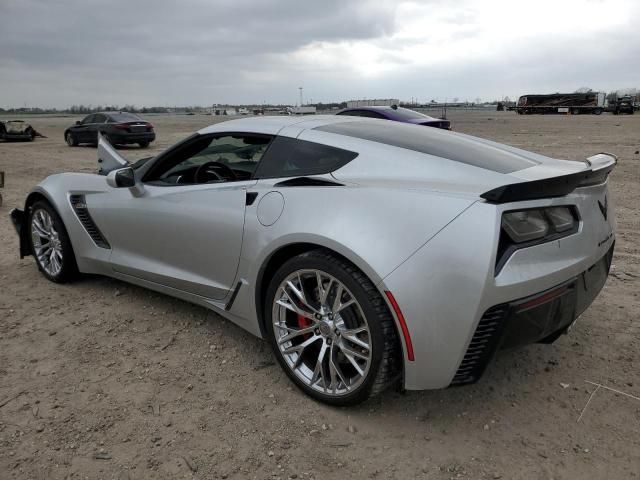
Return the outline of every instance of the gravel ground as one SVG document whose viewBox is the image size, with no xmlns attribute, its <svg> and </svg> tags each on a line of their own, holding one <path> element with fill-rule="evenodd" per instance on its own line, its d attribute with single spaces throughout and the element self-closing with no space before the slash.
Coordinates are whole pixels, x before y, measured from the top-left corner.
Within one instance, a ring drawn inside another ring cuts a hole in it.
<svg viewBox="0 0 640 480">
<path fill-rule="evenodd" d="M 62 140 L 63 129 L 78 118 L 42 117 L 30 118 L 36 129 L 49 137 L 30 143 L 0 143 L 0 169 L 6 172 L 4 203 L 0 209 L 0 478 L 5 479 L 292 478 L 567 479 L 640 478 L 640 400 L 600 387 L 577 422 L 597 383 L 640 398 L 639 286 L 640 282 L 640 116 L 519 116 L 511 112 L 449 112 L 456 130 L 561 158 L 578 160 L 600 151 L 615 152 L 621 159 L 611 178 L 619 229 L 612 273 L 602 293 L 572 331 L 552 345 L 536 345 L 500 354 L 477 385 L 438 391 L 400 393 L 391 391 L 355 408 L 337 410 L 314 402 L 294 388 L 274 362 L 267 344 L 202 308 L 108 278 L 86 277 L 68 286 L 49 283 L 36 270 L 33 258 L 19 259 L 17 238 L 7 216 L 11 208 L 21 205 L 28 191 L 45 176 L 61 171 L 94 171 L 96 151 L 90 147 L 68 148 Z M 149 150 L 121 149 L 132 160 L 157 152 L 212 121 L 212 116 L 149 116 L 160 136 Z"/>
</svg>

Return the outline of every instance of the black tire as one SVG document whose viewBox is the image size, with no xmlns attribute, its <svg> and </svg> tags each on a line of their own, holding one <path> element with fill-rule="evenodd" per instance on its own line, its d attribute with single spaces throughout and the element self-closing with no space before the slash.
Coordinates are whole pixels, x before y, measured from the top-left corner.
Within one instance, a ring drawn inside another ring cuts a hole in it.
<svg viewBox="0 0 640 480">
<path fill-rule="evenodd" d="M 388 388 L 399 380 L 401 373 L 401 349 L 394 320 L 382 296 L 375 286 L 360 270 L 350 263 L 324 250 L 315 250 L 298 255 L 288 260 L 279 268 L 271 280 L 265 297 L 264 314 L 268 339 L 277 361 L 288 376 L 304 393 L 321 402 L 336 406 L 345 406 L 358 404 Z M 371 353 L 371 364 L 363 381 L 354 391 L 338 396 L 324 394 L 313 389 L 298 378 L 286 362 L 278 347 L 272 316 L 272 306 L 279 286 L 288 275 L 302 269 L 315 269 L 329 274 L 345 285 L 360 304 L 370 331 Z"/>
<path fill-rule="evenodd" d="M 30 246 L 37 264 L 38 268 L 45 277 L 51 281 L 58 283 L 65 283 L 74 280 L 79 274 L 74 252 L 65 227 L 61 219 L 53 207 L 47 201 L 39 200 L 30 207 L 27 226 Z M 62 251 L 62 259 L 61 263 L 62 267 L 58 273 L 54 274 L 47 272 L 40 260 L 37 256 L 32 233 L 33 225 L 33 218 L 39 210 L 44 210 L 50 217 L 58 236 Z"/>
<path fill-rule="evenodd" d="M 594 109 L 593 113 L 596 115 L 601 115 L 603 111 L 601 108 L 597 108 L 595 109 Z"/>
<path fill-rule="evenodd" d="M 147 148 L 151 142 L 145 141 L 138 143 L 139 147 L 143 149 Z"/>
<path fill-rule="evenodd" d="M 571 114 L 574 115 L 579 115 L 581 113 L 580 110 L 581 109 L 576 108 L 572 108 L 571 110 Z"/>
<path fill-rule="evenodd" d="M 65 140 L 68 146 L 73 147 L 78 146 L 78 141 L 74 134 L 71 132 L 67 132 L 65 135 Z"/>
</svg>

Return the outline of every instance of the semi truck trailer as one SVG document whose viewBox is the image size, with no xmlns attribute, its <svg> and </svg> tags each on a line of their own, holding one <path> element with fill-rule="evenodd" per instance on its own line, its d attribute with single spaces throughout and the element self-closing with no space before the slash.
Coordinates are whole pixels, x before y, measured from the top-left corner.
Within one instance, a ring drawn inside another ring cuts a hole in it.
<svg viewBox="0 0 640 480">
<path fill-rule="evenodd" d="M 594 114 L 599 115 L 606 109 L 606 96 L 604 92 L 589 92 L 587 93 L 565 93 L 543 94 L 530 94 L 519 97 L 516 108 L 517 114 Z"/>
</svg>

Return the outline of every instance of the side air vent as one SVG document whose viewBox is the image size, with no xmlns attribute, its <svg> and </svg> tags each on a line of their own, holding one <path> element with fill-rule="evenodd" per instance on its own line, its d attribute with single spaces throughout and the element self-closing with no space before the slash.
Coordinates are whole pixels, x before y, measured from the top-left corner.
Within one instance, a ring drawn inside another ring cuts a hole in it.
<svg viewBox="0 0 640 480">
<path fill-rule="evenodd" d="M 97 246 L 102 248 L 109 249 L 111 248 L 108 242 L 94 222 L 90 215 L 83 195 L 71 195 L 70 200 L 71 205 L 79 220 L 89 235 Z"/>
<path fill-rule="evenodd" d="M 476 382 L 481 376 L 496 349 L 509 307 L 506 303 L 491 308 L 487 310 L 479 322 L 473 337 L 470 343 L 463 359 L 455 375 L 451 385 L 458 385 L 472 383 Z"/>
</svg>

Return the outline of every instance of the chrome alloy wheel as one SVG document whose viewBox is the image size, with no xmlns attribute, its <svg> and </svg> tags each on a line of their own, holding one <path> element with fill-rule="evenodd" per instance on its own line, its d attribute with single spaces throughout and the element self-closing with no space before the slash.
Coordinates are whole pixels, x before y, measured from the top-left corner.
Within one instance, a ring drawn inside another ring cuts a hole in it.
<svg viewBox="0 0 640 480">
<path fill-rule="evenodd" d="M 63 261 L 62 244 L 57 231 L 54 227 L 52 218 L 46 210 L 42 209 L 38 209 L 32 216 L 31 225 L 31 236 L 34 253 L 39 264 L 46 273 L 54 277 L 58 275 L 62 269 L 63 265 Z"/>
<path fill-rule="evenodd" d="M 360 305 L 354 296 L 342 282 L 325 272 L 313 269 L 297 270 L 285 278 L 276 291 L 273 305 L 272 316 L 277 346 L 286 364 L 303 383 L 314 390 L 327 395 L 339 396 L 350 393 L 359 387 L 367 376 L 371 363 L 371 336 L 366 318 Z"/>
</svg>

